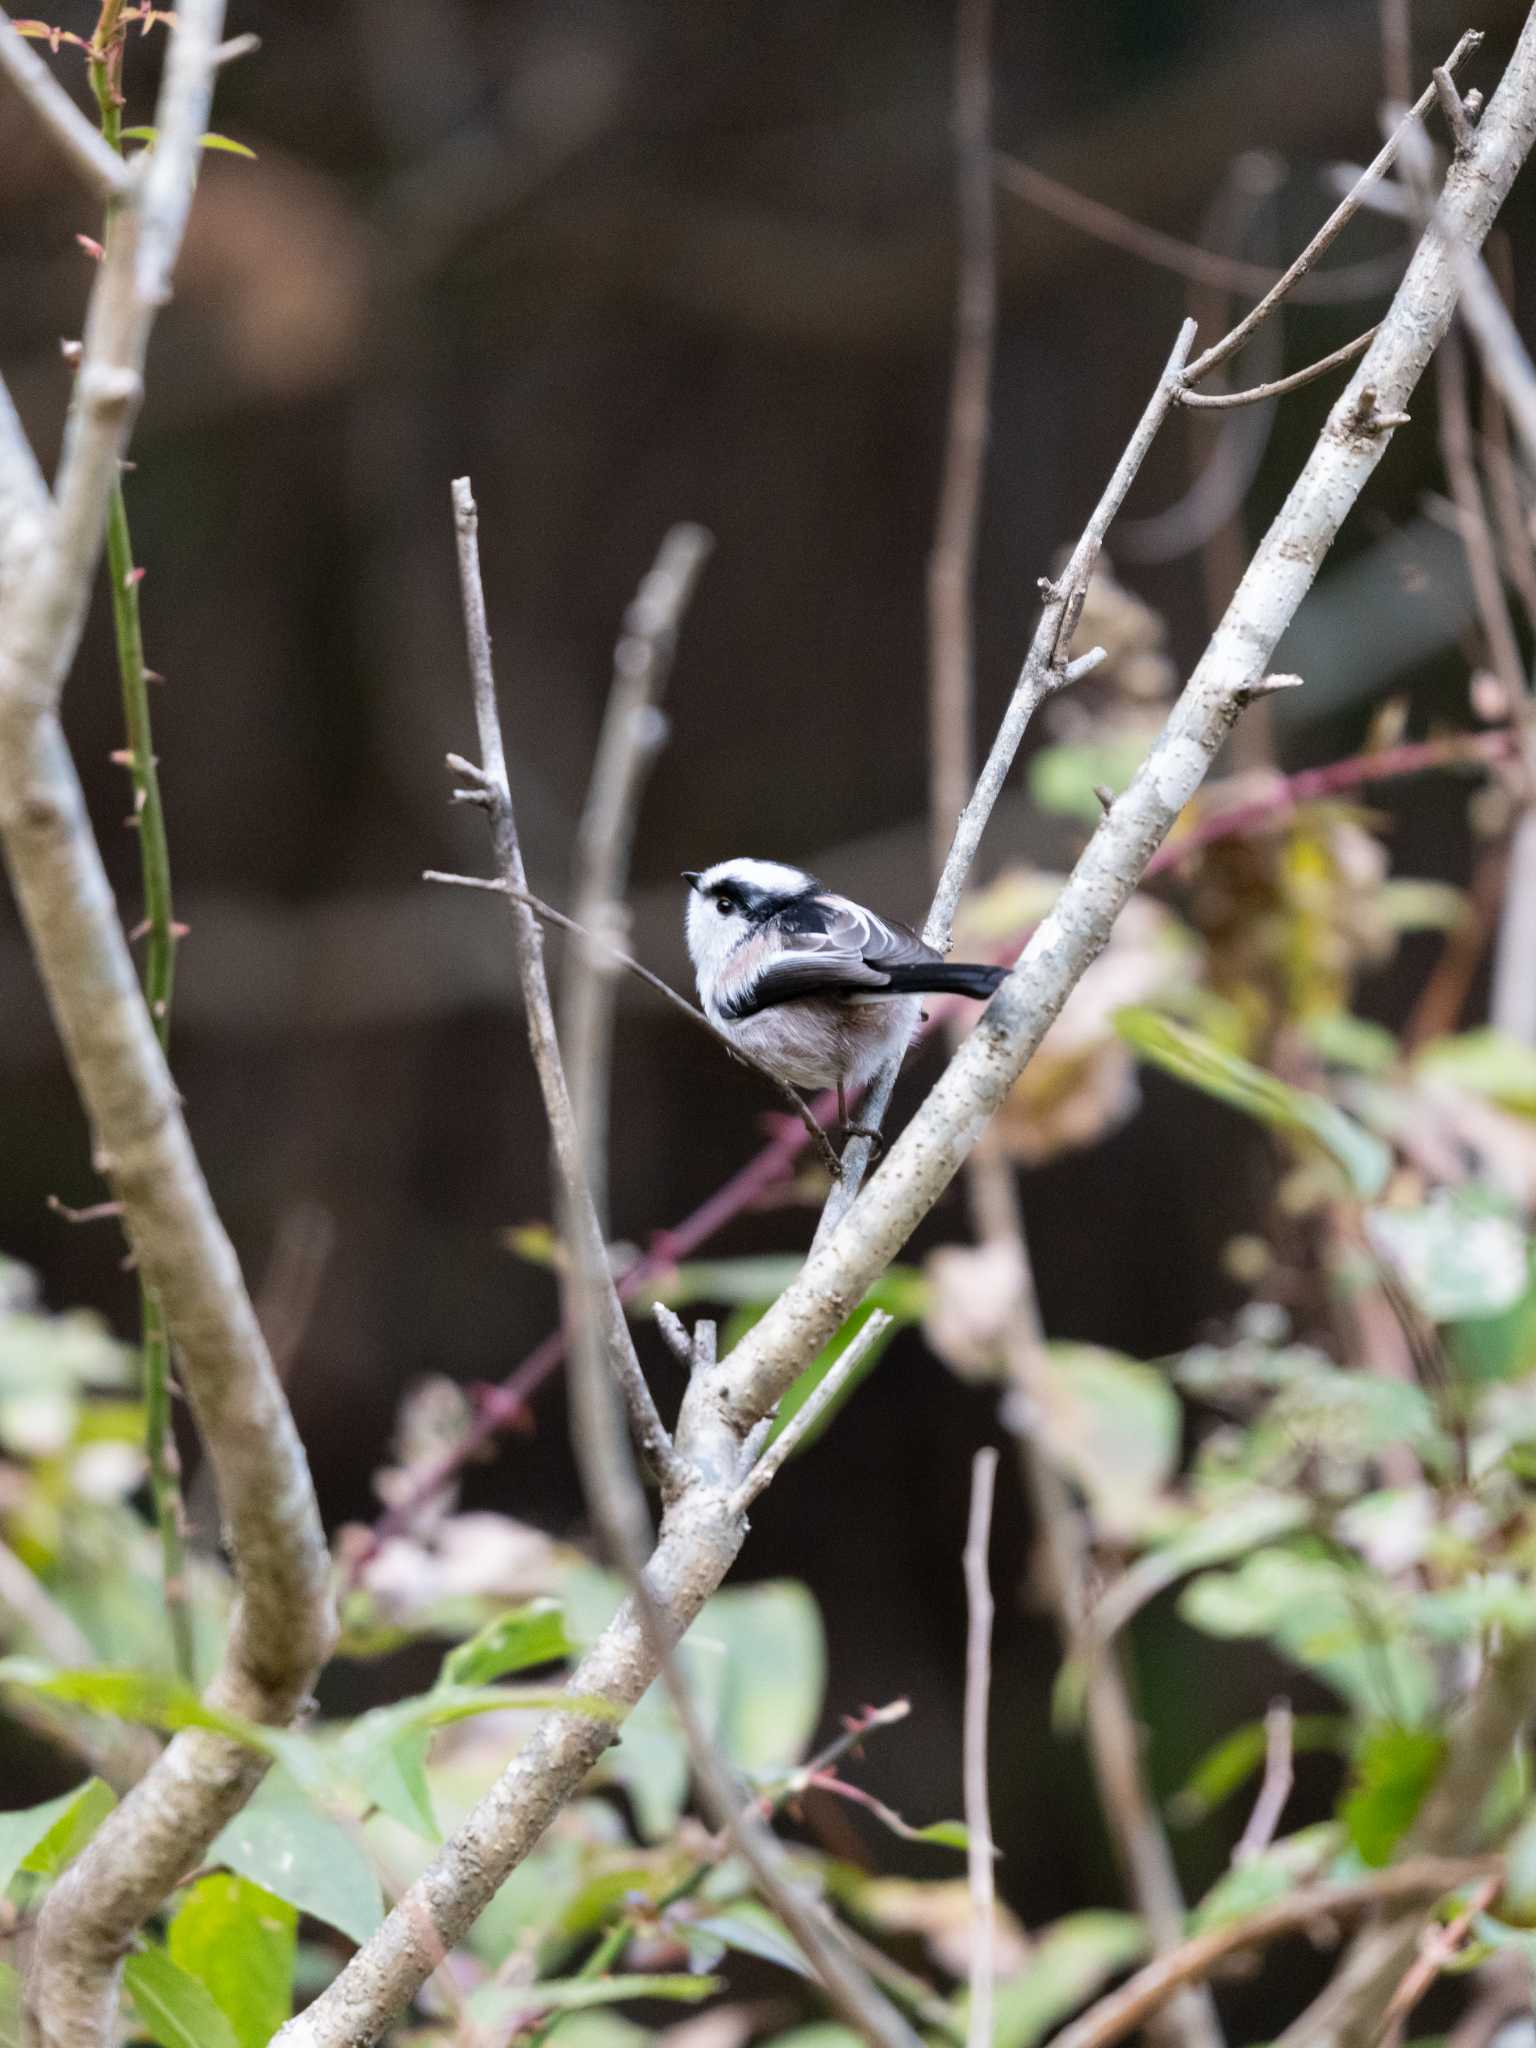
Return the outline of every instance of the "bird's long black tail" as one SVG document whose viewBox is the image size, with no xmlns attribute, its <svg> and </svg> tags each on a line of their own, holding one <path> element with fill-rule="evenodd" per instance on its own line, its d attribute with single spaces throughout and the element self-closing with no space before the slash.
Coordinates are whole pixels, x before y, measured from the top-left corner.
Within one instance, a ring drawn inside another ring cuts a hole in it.
<svg viewBox="0 0 1536 2048">
<path fill-rule="evenodd" d="M 1008 968 L 975 963 L 935 961 L 918 965 L 886 968 L 891 993 L 957 995 L 978 1000 L 987 1000 L 1007 977 Z"/>
</svg>

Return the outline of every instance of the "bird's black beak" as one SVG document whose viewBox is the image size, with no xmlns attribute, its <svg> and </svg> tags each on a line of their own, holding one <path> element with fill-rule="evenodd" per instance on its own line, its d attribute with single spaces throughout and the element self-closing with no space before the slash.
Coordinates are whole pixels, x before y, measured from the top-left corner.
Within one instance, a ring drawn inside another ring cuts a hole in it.
<svg viewBox="0 0 1536 2048">
<path fill-rule="evenodd" d="M 701 878 L 699 871 L 682 871 L 682 877 L 692 890 L 696 890 Z"/>
</svg>

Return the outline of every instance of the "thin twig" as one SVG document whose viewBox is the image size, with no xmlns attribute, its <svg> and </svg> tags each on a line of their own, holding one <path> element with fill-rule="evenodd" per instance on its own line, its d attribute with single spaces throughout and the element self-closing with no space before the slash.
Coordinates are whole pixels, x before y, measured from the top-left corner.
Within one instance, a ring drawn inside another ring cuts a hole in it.
<svg viewBox="0 0 1536 2048">
<path fill-rule="evenodd" d="M 1207 394 L 1191 390 L 1180 391 L 1180 403 L 1184 408 L 1200 410 L 1226 410 L 1277 398 L 1307 385 L 1360 355 L 1374 339 L 1379 329 L 1378 323 L 1327 356 L 1301 369 L 1269 382 L 1242 390 Z"/>
<path fill-rule="evenodd" d="M 515 889 L 501 877 L 470 877 L 431 869 L 423 871 L 423 879 L 433 883 L 484 890 L 505 895 L 527 906 L 542 921 L 578 937 L 614 965 L 632 974 L 713 1038 L 728 1055 L 764 1078 L 787 1102 L 820 1152 L 824 1163 L 835 1178 L 841 1166 L 824 1127 L 802 1095 L 755 1058 L 728 1039 L 694 1003 L 607 938 L 556 909 L 530 891 Z"/>
<path fill-rule="evenodd" d="M 1387 419 L 1403 409 L 1453 313 L 1457 279 L 1443 236 L 1423 236 L 1377 339 L 1347 386 L 1143 767 L 1098 828 L 1054 905 L 966 1042 L 898 1138 L 849 1215 L 809 1256 L 797 1277 L 718 1367 L 689 1381 L 709 1386 L 710 1414 L 690 1416 L 738 1448 L 848 1315 L 945 1189 L 1109 934 L 1156 848 L 1201 783 L 1247 700 L 1262 683 L 1277 645 L 1390 438 L 1356 424 L 1368 385 Z M 445 1939 L 456 1940 L 583 1781 L 614 1727 L 571 1710 L 542 1719 L 496 1786 L 326 1992 L 281 2032 L 281 2048 L 366 2048 L 431 1970 L 414 1923 L 422 1910 Z M 1452 167 L 1442 206 L 1449 228 L 1480 246 L 1536 133 L 1536 19 L 1531 20 L 1479 126 L 1472 156 Z M 667 1517 L 646 1575 L 651 1596 L 684 1627 L 730 1568 L 742 1534 L 715 1486 L 701 1486 Z M 1536 1649 L 1523 1641 L 1476 1698 L 1468 1720 L 1454 1729 L 1445 1772 L 1425 1807 L 1438 1816 L 1443 1792 L 1474 1825 L 1489 1766 L 1528 1707 Z M 608 1698 L 620 1713 L 640 1696 L 658 1669 L 634 1602 L 626 1602 L 572 1677 L 573 1687 Z"/>
<path fill-rule="evenodd" d="M 1400 2041 L 1403 2024 L 1465 1942 L 1478 1915 L 1485 1911 L 1500 1888 L 1503 1876 L 1496 1871 L 1485 1878 L 1454 1917 L 1442 1927 L 1432 1926 L 1426 1929 L 1420 1943 L 1420 1953 L 1399 1984 L 1383 2016 L 1377 2039 L 1377 2048 Z"/>
<path fill-rule="evenodd" d="M 1266 1752 L 1264 1773 L 1258 1797 L 1231 1859 L 1238 1867 L 1257 1858 L 1270 1846 L 1294 1784 L 1293 1715 L 1289 1700 L 1280 1699 L 1272 1703 L 1265 1715 Z"/>
<path fill-rule="evenodd" d="M 630 837 L 638 799 L 638 785 L 666 730 L 658 706 L 665 688 L 682 619 L 714 541 L 701 526 L 680 523 L 669 531 L 628 612 L 614 655 L 612 684 L 577 837 L 572 930 L 582 942 L 568 949 L 570 963 L 561 1020 L 578 1123 L 588 1134 L 591 1184 L 597 1189 L 606 1184 L 607 1102 L 583 1102 L 584 1076 L 606 1076 L 610 1066 L 610 1045 L 591 1041 L 611 1031 L 612 1007 L 600 985 L 617 951 L 609 937 L 619 930 L 620 884 L 609 897 L 604 890 L 627 872 Z"/>
<path fill-rule="evenodd" d="M 1214 368 L 1239 351 L 1276 306 L 1315 265 L 1317 261 L 1364 204 L 1370 187 L 1385 175 L 1395 161 L 1405 137 L 1437 98 L 1433 83 L 1420 96 L 1332 214 L 1259 303 L 1223 337 L 1189 365 L 1185 382 L 1192 386 L 1202 382 Z M 1483 41 L 1480 33 L 1471 30 L 1462 37 L 1444 65 L 1449 74 Z"/>
<path fill-rule="evenodd" d="M 575 1441 L 585 1493 L 630 1587 L 632 1608 L 654 1665 L 667 1685 L 702 1793 L 767 1899 L 795 1936 L 832 2001 L 866 2037 L 889 2048 L 915 2048 L 910 2032 L 842 1949 L 823 1910 L 789 1878 L 776 1843 L 744 1807 L 716 1751 L 671 1649 L 680 1621 L 653 1592 L 645 1570 L 650 1522 L 610 1394 L 615 1381 L 625 1394 L 640 1442 L 661 1478 L 664 1498 L 687 1524 L 695 1495 L 710 1486 L 720 1495 L 714 1511 L 732 1523 L 727 1567 L 740 1543 L 741 1518 L 730 1504 L 740 1465 L 740 1443 L 722 1439 L 713 1402 L 713 1358 L 697 1361 L 684 1404 L 680 1438 L 697 1449 L 692 1460 L 660 1425 L 611 1275 L 588 1171 L 585 1134 L 577 1123 L 554 1022 L 538 926 L 528 909 L 514 901 L 511 906 L 529 1034 L 553 1143 L 571 1254 L 567 1270 L 567 1307 L 575 1332 Z M 483 768 L 476 780 L 492 799 L 488 808 L 498 868 L 519 894 L 526 886 L 497 708 L 478 555 L 477 516 L 468 478 L 453 486 L 463 602 Z M 608 838 L 589 842 L 608 872 L 591 875 L 589 894 L 607 896 L 618 883 L 617 849 L 627 841 L 627 825 L 621 820 Z M 593 1074 L 583 1081 L 582 1100 L 593 1104 L 607 1084 Z M 603 1057 L 609 1034 L 598 1028 L 589 1039 L 588 1057 Z M 729 1462 L 728 1490 L 713 1467 L 723 1454 Z M 624 771 L 629 801 L 638 793 L 638 782 Z M 421 1909 L 413 1887 L 408 1904 Z"/>
<path fill-rule="evenodd" d="M 1282 272 L 1191 244 L 1141 222 L 1066 185 L 1016 156 L 999 153 L 993 159 L 998 182 L 1023 200 L 1107 244 L 1195 283 L 1255 299 L 1277 286 Z M 1397 281 L 1407 258 L 1395 255 L 1317 272 L 1297 281 L 1290 295 L 1298 303 L 1337 303 L 1359 300 Z"/>
<path fill-rule="evenodd" d="M 997 310 L 995 201 L 991 155 L 991 80 L 992 0 L 959 0 L 956 22 L 952 119 L 958 216 L 955 334 L 939 512 L 928 568 L 930 777 L 932 789 L 933 873 L 941 872 L 955 820 L 964 806 L 973 781 L 974 653 L 971 597 L 987 443 Z"/>
<path fill-rule="evenodd" d="M 874 1310 L 814 1389 L 756 1461 L 734 1497 L 736 1504 L 743 1513 L 763 1492 L 831 1405 L 836 1402 L 874 1344 L 881 1338 L 893 1319 L 886 1311 Z"/>
<path fill-rule="evenodd" d="M 1265 1948 L 1290 1935 L 1392 1904 L 1426 1904 L 1499 1868 L 1488 1860 L 1422 1857 L 1392 1866 L 1353 1882 L 1302 1887 L 1245 1918 L 1219 1924 L 1192 1937 L 1175 1951 L 1150 1963 L 1053 2038 L 1047 2048 L 1112 2048 L 1155 2013 L 1182 1986 L 1203 1981 L 1228 1957 Z"/>
<path fill-rule="evenodd" d="M 981 840 L 1028 727 L 1040 705 L 1068 680 L 1070 634 L 1062 635 L 1070 610 L 1081 603 L 1109 528 L 1174 402 L 1194 338 L 1193 322 L 1185 322 L 1157 386 L 1064 570 L 1054 582 L 1042 582 L 1043 610 L 1011 698 L 975 787 L 957 823 L 923 931 L 924 941 L 942 954 L 950 949 L 955 911 L 980 848 Z M 821 1245 L 849 1211 L 863 1183 L 873 1151 L 873 1139 L 854 1136 L 843 1149 L 841 1175 L 824 1208 L 815 1243 Z M 875 1076 L 861 1105 L 861 1121 L 868 1129 L 880 1129 L 902 1063 L 899 1055 Z"/>
<path fill-rule="evenodd" d="M 4 11 L 0 9 L 0 69 L 28 106 L 70 167 L 99 199 L 107 203 L 123 195 L 129 188 L 129 169 L 105 142 Z"/>
<path fill-rule="evenodd" d="M 980 1449 L 973 1458 L 970 1516 L 963 1561 L 968 1613 L 964 1730 L 964 1797 L 968 1844 L 967 1859 L 971 1915 L 969 1989 L 968 2048 L 992 2048 L 995 1963 L 994 1849 L 990 1814 L 988 1748 L 992 1629 L 994 1612 L 988 1565 L 993 1501 L 998 1455 L 994 1447 Z"/>
</svg>

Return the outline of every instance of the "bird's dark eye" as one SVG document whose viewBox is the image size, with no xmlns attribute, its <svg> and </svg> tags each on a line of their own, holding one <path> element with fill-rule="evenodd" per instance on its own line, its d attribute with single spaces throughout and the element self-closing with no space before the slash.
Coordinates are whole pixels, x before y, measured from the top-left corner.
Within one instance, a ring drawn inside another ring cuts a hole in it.
<svg viewBox="0 0 1536 2048">
<path fill-rule="evenodd" d="M 715 906 L 719 915 L 726 916 L 731 914 L 733 907 L 732 899 L 727 893 L 721 893 L 715 897 Z"/>
</svg>

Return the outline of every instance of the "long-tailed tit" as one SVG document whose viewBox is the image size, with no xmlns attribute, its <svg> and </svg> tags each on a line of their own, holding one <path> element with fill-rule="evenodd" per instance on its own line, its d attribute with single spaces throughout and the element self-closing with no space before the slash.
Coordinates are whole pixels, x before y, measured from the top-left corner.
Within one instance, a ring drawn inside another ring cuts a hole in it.
<svg viewBox="0 0 1536 2048">
<path fill-rule="evenodd" d="M 685 931 L 702 1007 L 714 1026 L 781 1079 L 801 1089 L 835 1086 L 846 1125 L 845 1091 L 865 1082 L 910 1041 L 920 1021 L 920 994 L 954 994 L 985 1000 L 1007 975 L 1003 967 L 946 961 L 909 930 L 824 887 L 816 877 L 795 867 L 754 858 L 735 858 L 683 877 L 690 886 Z"/>
</svg>

